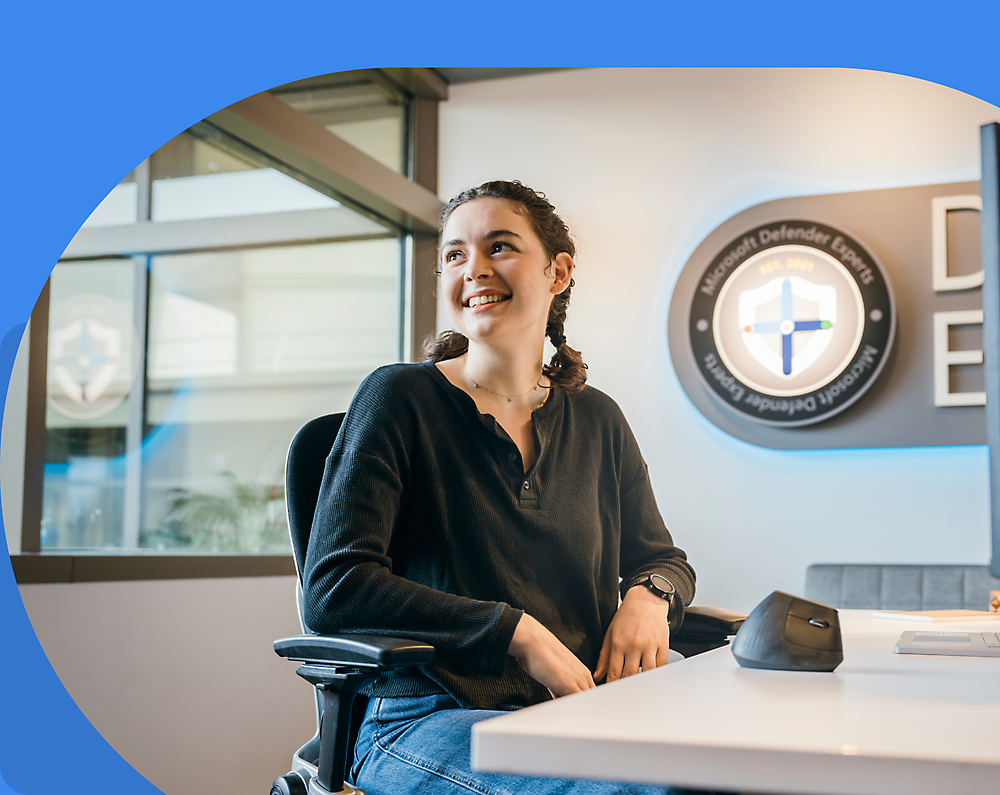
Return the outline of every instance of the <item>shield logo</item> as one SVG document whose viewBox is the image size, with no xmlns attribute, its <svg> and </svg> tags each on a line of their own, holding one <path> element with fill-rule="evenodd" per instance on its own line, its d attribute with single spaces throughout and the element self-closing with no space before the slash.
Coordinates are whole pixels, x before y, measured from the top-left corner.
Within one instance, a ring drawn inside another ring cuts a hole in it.
<svg viewBox="0 0 1000 795">
<path fill-rule="evenodd" d="M 118 372 L 122 351 L 122 331 L 90 318 L 77 320 L 50 332 L 51 374 L 68 398 L 80 406 L 91 405 L 106 392 Z"/>
<path fill-rule="evenodd" d="M 834 286 L 815 284 L 797 276 L 779 276 L 761 287 L 742 292 L 738 298 L 739 318 L 743 341 L 752 356 L 769 371 L 782 378 L 789 378 L 806 370 L 824 351 L 832 339 L 837 317 L 837 292 Z"/>
<path fill-rule="evenodd" d="M 104 295 L 89 293 L 79 293 L 51 307 L 48 341 L 47 403 L 65 416 L 78 420 L 89 420 L 108 415 L 127 398 L 140 366 L 138 335 L 132 320 L 119 303 Z"/>
<path fill-rule="evenodd" d="M 847 233 L 814 221 L 771 222 L 745 232 L 720 249 L 702 273 L 688 315 L 689 341 L 705 387 L 729 409 L 753 421 L 788 428 L 815 423 L 846 408 L 861 396 L 881 370 L 894 336 L 894 309 L 889 285 L 872 255 Z"/>
</svg>

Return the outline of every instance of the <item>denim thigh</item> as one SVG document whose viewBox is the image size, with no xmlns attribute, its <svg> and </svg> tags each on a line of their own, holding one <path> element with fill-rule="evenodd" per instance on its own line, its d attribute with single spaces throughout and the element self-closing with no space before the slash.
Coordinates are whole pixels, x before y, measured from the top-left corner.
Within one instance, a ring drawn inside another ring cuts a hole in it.
<svg viewBox="0 0 1000 795">
<path fill-rule="evenodd" d="M 448 695 L 433 696 L 371 699 L 359 734 L 350 780 L 368 795 L 464 795 L 575 795 L 664 795 L 668 788 L 651 785 L 534 777 L 476 771 L 470 768 L 471 725 L 504 712 L 499 711 L 463 709 Z"/>
</svg>

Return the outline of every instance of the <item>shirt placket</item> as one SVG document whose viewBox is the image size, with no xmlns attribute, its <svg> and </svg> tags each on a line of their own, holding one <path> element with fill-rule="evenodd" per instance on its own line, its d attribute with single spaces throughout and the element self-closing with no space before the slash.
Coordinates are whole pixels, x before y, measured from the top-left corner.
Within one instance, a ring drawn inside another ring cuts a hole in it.
<svg viewBox="0 0 1000 795">
<path fill-rule="evenodd" d="M 538 470 L 538 461 L 541 457 L 543 444 L 539 433 L 539 454 L 528 473 L 523 472 L 523 461 L 520 453 L 516 445 L 499 423 L 494 418 L 493 428 L 502 468 L 507 471 L 509 480 L 512 486 L 515 498 L 519 507 L 526 510 L 539 510 L 539 504 L 536 474 Z"/>
</svg>

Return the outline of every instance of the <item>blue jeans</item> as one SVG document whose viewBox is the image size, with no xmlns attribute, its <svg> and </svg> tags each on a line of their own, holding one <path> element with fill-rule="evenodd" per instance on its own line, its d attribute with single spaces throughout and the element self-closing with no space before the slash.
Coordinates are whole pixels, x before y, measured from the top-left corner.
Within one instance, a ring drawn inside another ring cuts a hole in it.
<svg viewBox="0 0 1000 795">
<path fill-rule="evenodd" d="M 434 696 L 370 699 L 359 735 L 349 779 L 369 795 L 538 795 L 679 795 L 680 791 L 652 785 L 533 777 L 471 770 L 470 760 L 471 724 L 505 713 L 500 711 L 463 709 L 447 694 Z"/>
</svg>

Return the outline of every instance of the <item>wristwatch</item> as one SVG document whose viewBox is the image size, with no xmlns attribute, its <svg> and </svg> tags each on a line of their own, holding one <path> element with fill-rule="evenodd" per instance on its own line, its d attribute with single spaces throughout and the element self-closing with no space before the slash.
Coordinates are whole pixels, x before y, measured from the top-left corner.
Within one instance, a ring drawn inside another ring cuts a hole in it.
<svg viewBox="0 0 1000 795">
<path fill-rule="evenodd" d="M 667 601 L 671 607 L 676 593 L 673 584 L 663 576 L 658 574 L 651 574 L 646 579 L 639 582 L 638 584 L 643 586 L 659 597 Z"/>
</svg>

